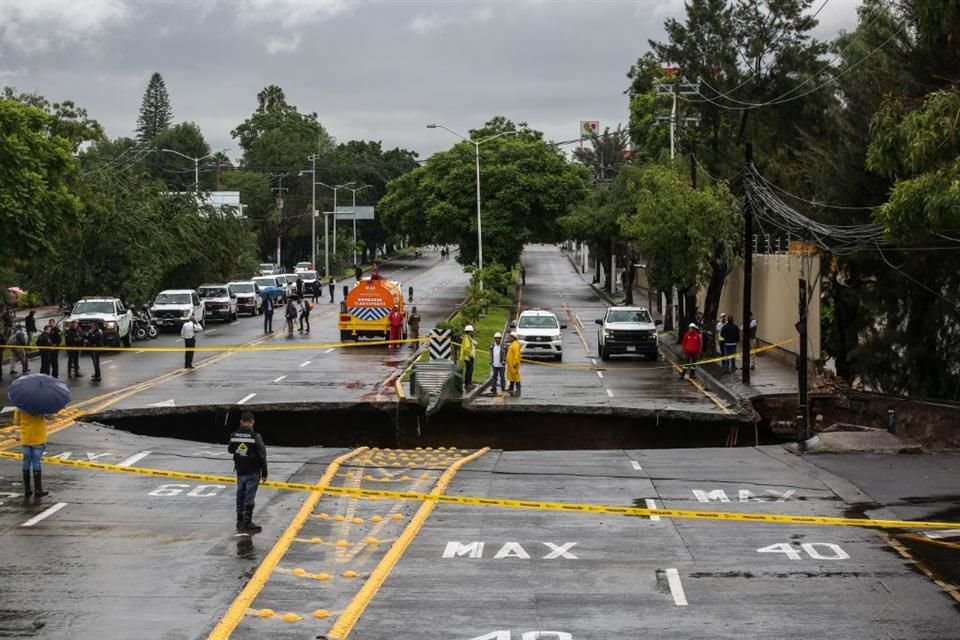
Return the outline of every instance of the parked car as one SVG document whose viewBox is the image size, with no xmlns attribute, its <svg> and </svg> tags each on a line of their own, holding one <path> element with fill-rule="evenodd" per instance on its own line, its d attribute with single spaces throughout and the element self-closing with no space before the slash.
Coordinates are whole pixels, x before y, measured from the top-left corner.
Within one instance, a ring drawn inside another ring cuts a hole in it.
<svg viewBox="0 0 960 640">
<path fill-rule="evenodd" d="M 554 313 L 540 309 L 531 309 L 521 313 L 516 323 L 515 328 L 521 342 L 521 355 L 526 356 L 547 356 L 552 357 L 558 361 L 562 361 L 563 351 L 562 336 L 561 329 L 567 328 L 565 324 L 561 324 Z"/>
<path fill-rule="evenodd" d="M 247 313 L 252 316 L 261 314 L 262 300 L 260 293 L 260 287 L 252 280 L 250 281 L 236 281 L 228 283 L 230 290 L 236 297 L 236 303 L 237 313 Z"/>
<path fill-rule="evenodd" d="M 262 276 L 275 275 L 278 270 L 275 264 L 269 263 L 260 263 L 258 267 L 258 275 Z"/>
<path fill-rule="evenodd" d="M 318 275 L 316 271 L 312 270 L 307 270 L 298 273 L 297 275 L 303 280 L 304 295 L 307 296 L 312 295 L 314 285 L 318 279 Z"/>
<path fill-rule="evenodd" d="M 92 324 L 98 324 L 103 332 L 105 345 L 130 347 L 133 315 L 131 310 L 127 309 L 119 299 L 107 297 L 85 297 L 76 302 L 72 309 L 62 323 L 65 329 L 73 320 L 78 321 L 84 332 Z"/>
<path fill-rule="evenodd" d="M 642 355 L 651 360 L 659 360 L 658 339 L 658 325 L 663 324 L 659 321 L 654 321 L 646 308 L 640 307 L 609 307 L 603 319 L 597 319 L 596 323 L 601 327 L 598 331 L 598 346 L 601 359 L 607 361 L 611 355 L 625 353 Z"/>
<path fill-rule="evenodd" d="M 291 273 L 287 273 L 279 276 L 286 288 L 286 292 L 287 298 L 296 295 L 296 282 L 299 274 Z"/>
<path fill-rule="evenodd" d="M 198 289 L 198 294 L 204 306 L 204 319 L 219 319 L 225 322 L 231 322 L 237 319 L 237 301 L 236 294 L 232 293 L 228 284 L 203 284 Z"/>
<path fill-rule="evenodd" d="M 179 330 L 183 323 L 190 318 L 190 314 L 194 315 L 199 324 L 205 325 L 204 307 L 196 291 L 184 289 L 180 290 L 165 290 L 156 297 L 150 309 L 151 314 L 159 328 L 173 328 Z"/>
<path fill-rule="evenodd" d="M 294 273 L 300 273 L 314 270 L 314 265 L 310 262 L 298 262 L 294 268 Z"/>
<path fill-rule="evenodd" d="M 254 277 L 252 281 L 256 284 L 260 291 L 260 295 L 270 295 L 273 299 L 275 303 L 283 303 L 286 299 L 286 292 L 287 288 L 285 279 L 283 279 L 283 285 L 279 283 L 280 276 L 272 275 Z"/>
</svg>

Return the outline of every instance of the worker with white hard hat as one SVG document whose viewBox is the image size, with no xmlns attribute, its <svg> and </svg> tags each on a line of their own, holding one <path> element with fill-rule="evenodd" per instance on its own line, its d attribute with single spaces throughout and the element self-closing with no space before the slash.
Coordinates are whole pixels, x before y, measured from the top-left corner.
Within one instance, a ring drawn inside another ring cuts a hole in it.
<svg viewBox="0 0 960 640">
<path fill-rule="evenodd" d="M 468 324 L 464 328 L 464 333 L 461 342 L 459 357 L 459 361 L 463 367 L 463 382 L 465 391 L 469 391 L 473 389 L 474 385 L 472 379 L 476 355 L 476 346 L 473 337 L 474 327 Z"/>
<path fill-rule="evenodd" d="M 490 348 L 490 357 L 492 376 L 492 393 L 498 396 L 498 383 L 501 391 L 506 392 L 505 370 L 506 362 L 505 358 L 507 349 L 502 343 L 502 335 L 499 331 L 494 334 L 494 341 Z"/>
<path fill-rule="evenodd" d="M 521 357 L 521 346 L 518 333 L 515 331 L 510 332 L 511 342 L 506 354 L 506 378 L 509 385 L 508 391 L 514 396 L 519 396 L 521 392 L 520 363 Z"/>
</svg>

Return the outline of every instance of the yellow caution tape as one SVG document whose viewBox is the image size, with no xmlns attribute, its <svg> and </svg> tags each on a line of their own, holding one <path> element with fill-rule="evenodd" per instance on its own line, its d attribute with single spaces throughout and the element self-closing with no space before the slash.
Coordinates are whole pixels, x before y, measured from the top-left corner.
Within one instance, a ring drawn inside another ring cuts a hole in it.
<svg viewBox="0 0 960 640">
<path fill-rule="evenodd" d="M 232 346 L 228 345 L 190 348 L 182 347 L 143 347 L 134 349 L 138 352 L 171 352 L 182 353 L 186 351 L 197 352 L 276 351 L 306 349 L 310 350 L 387 345 L 429 341 L 429 337 L 407 339 L 354 342 L 344 343 L 340 342 L 328 343 L 289 343 L 255 344 Z M 97 352 L 129 352 L 134 351 L 133 347 L 103 347 L 37 346 L 33 345 L 31 349 L 41 350 Z"/>
<path fill-rule="evenodd" d="M 916 529 L 949 529 L 960 528 L 960 522 L 893 520 L 781 514 L 766 514 L 679 509 L 658 509 L 596 504 L 586 504 L 450 495 L 434 495 L 417 492 L 389 491 L 268 480 L 261 483 L 262 486 L 278 489 L 310 492 L 321 491 L 331 495 L 371 499 L 412 500 L 476 506 L 508 508 L 645 517 L 655 516 L 671 518 L 762 523 Z M 166 478 L 225 484 L 236 484 L 236 477 L 147 468 L 121 467 L 113 464 L 54 458 L 44 458 L 44 463 L 78 468 Z M 23 459 L 21 454 L 0 451 L 0 458 Z"/>
</svg>

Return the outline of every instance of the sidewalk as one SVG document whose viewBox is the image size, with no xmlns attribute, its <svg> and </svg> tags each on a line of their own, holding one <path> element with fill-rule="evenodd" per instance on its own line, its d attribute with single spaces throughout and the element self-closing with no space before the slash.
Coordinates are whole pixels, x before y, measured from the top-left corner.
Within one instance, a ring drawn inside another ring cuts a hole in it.
<svg viewBox="0 0 960 640">
<path fill-rule="evenodd" d="M 16 319 L 14 324 L 23 323 L 30 310 L 35 311 L 35 316 L 38 332 L 41 331 L 43 326 L 52 318 L 58 321 L 63 317 L 58 306 L 45 306 L 43 307 L 16 309 Z M 8 367 L 11 358 L 7 345 L 4 345 L 3 357 L 0 360 L 0 367 Z M 39 351 L 35 350 L 28 351 L 28 357 L 32 358 L 39 357 Z"/>
</svg>

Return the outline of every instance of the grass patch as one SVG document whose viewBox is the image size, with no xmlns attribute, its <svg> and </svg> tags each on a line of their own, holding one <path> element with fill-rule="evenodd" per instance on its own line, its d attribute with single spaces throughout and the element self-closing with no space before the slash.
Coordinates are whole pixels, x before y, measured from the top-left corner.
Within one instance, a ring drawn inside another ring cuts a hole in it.
<svg viewBox="0 0 960 640">
<path fill-rule="evenodd" d="M 474 381 L 479 384 L 487 380 L 491 374 L 489 350 L 494 341 L 493 337 L 496 332 L 502 332 L 512 311 L 506 306 L 493 306 L 488 309 L 488 313 L 474 324 L 477 355 L 474 365 Z"/>
</svg>

